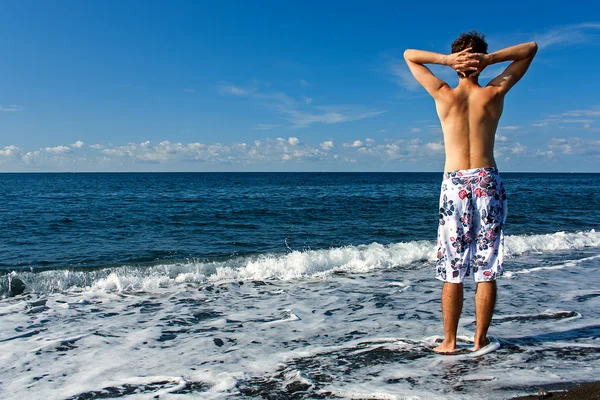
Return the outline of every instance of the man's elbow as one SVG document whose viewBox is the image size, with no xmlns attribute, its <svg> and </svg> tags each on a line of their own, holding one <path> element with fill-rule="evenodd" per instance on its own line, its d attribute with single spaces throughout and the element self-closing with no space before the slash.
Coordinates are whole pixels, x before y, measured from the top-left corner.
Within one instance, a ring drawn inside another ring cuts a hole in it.
<svg viewBox="0 0 600 400">
<path fill-rule="evenodd" d="M 529 57 L 531 57 L 533 58 L 536 54 L 538 50 L 538 44 L 534 41 L 533 41 L 529 43 L 530 47 L 529 53 Z"/>
<path fill-rule="evenodd" d="M 403 55 L 405 60 L 407 61 L 411 61 L 411 56 L 413 52 L 413 50 L 412 49 L 408 49 L 404 51 Z"/>
</svg>

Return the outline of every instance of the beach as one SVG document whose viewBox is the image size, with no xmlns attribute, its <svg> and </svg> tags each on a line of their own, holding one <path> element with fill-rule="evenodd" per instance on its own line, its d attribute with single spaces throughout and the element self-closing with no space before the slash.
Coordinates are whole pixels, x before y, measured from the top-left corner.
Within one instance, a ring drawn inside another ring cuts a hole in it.
<svg viewBox="0 0 600 400">
<path fill-rule="evenodd" d="M 506 233 L 506 273 L 498 281 L 498 301 L 489 334 L 499 341 L 500 349 L 478 357 L 468 353 L 440 357 L 430 349 L 441 334 L 440 283 L 434 279 L 437 204 L 441 174 L 88 174 L 0 175 L 7 212 L 1 224 L 3 258 L 0 288 L 0 398 L 88 399 L 93 398 L 199 398 L 508 399 L 536 393 L 542 387 L 558 399 L 562 389 L 570 389 L 572 398 L 595 398 L 598 385 L 573 386 L 580 382 L 595 382 L 600 368 L 600 288 L 595 278 L 600 272 L 600 234 L 591 216 L 598 207 L 599 174 L 504 174 L 510 204 Z M 466 345 L 474 334 L 473 282 L 466 281 L 464 311 L 457 332 Z"/>
</svg>

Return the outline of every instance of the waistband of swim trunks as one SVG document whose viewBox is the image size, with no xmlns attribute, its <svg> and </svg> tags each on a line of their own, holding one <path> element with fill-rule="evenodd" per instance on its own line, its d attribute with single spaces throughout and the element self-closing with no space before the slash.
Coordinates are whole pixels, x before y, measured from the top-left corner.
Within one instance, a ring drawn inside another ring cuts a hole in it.
<svg viewBox="0 0 600 400">
<path fill-rule="evenodd" d="M 448 171 L 443 174 L 443 179 L 448 179 L 459 176 L 473 176 L 477 175 L 481 172 L 485 172 L 487 174 L 498 174 L 498 169 L 495 167 L 488 167 L 484 168 L 478 168 L 463 170 Z"/>
</svg>

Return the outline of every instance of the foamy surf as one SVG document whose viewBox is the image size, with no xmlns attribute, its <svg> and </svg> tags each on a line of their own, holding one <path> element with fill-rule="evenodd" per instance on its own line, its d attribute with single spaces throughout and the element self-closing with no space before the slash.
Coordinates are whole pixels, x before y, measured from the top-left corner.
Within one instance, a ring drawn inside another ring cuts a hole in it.
<svg viewBox="0 0 600 400">
<path fill-rule="evenodd" d="M 551 234 L 531 235 L 514 235 L 505 237 L 505 251 L 507 256 L 514 256 L 522 254 L 526 252 L 537 252 L 552 251 L 572 249 L 580 249 L 588 247 L 600 247 L 600 233 L 593 230 L 573 233 L 563 232 L 562 231 Z"/>
<path fill-rule="evenodd" d="M 435 261 L 435 243 L 427 241 L 413 241 L 386 245 L 377 243 L 318 250 L 294 251 L 284 254 L 268 254 L 257 256 L 233 258 L 224 261 L 206 262 L 191 261 L 149 266 L 127 266 L 88 270 L 61 269 L 38 272 L 13 272 L 0 281 L 0 296 L 7 296 L 10 292 L 11 283 L 17 279 L 24 284 L 27 292 L 46 293 L 57 291 L 73 291 L 92 290 L 126 292 L 151 291 L 180 284 L 206 284 L 230 281 L 275 280 L 291 281 L 299 279 L 328 277 L 336 273 L 360 274 L 383 269 L 423 268 Z M 551 252 L 600 247 L 600 233 L 592 230 L 572 233 L 562 232 L 539 235 L 515 235 L 505 237 L 506 256 L 514 258 L 528 253 Z M 559 269 L 578 264 L 575 259 L 572 264 L 537 267 L 506 272 L 507 277 L 550 269 Z"/>
<path fill-rule="evenodd" d="M 292 398 L 503 399 L 528 392 L 522 388 L 558 381 L 592 380 L 598 375 L 599 295 L 589 278 L 600 273 L 597 258 L 583 257 L 575 267 L 540 271 L 499 283 L 498 306 L 489 334 L 496 337 L 503 346 L 483 356 L 444 357 L 434 353 L 427 339 L 441 334 L 440 283 L 433 278 L 431 268 L 421 268 L 421 261 L 399 268 L 384 266 L 361 274 L 346 271 L 295 279 L 205 281 L 201 284 L 171 282 L 146 291 L 88 288 L 69 291 L 11 297 L 0 301 L 0 398 L 12 400 L 21 398 L 68 399 L 108 397 L 115 398 L 204 398 L 211 399 Z M 473 285 L 468 282 L 465 286 L 465 306 L 457 334 L 470 339 L 474 334 Z M 565 264 L 565 257 L 574 258 L 573 252 L 546 252 L 557 264 Z M 528 257 L 523 254 L 510 261 L 520 263 Z"/>
</svg>

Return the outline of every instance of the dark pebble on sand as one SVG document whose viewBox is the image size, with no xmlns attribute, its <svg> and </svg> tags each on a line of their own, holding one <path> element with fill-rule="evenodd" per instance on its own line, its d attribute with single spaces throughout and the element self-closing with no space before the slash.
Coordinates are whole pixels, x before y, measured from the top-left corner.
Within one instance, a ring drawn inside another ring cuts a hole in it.
<svg viewBox="0 0 600 400">
<path fill-rule="evenodd" d="M 306 391 L 311 385 L 305 383 L 297 382 L 292 382 L 286 386 L 286 390 L 291 393 L 297 392 L 300 391 Z"/>
<path fill-rule="evenodd" d="M 220 347 L 224 345 L 224 341 L 222 339 L 218 338 L 214 338 L 213 341 L 216 346 Z"/>
<path fill-rule="evenodd" d="M 25 290 L 26 287 L 22 280 L 17 277 L 13 276 L 12 278 L 9 274 L 9 286 L 10 286 L 9 290 L 10 296 L 16 296 L 22 294 Z"/>
</svg>

